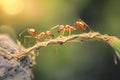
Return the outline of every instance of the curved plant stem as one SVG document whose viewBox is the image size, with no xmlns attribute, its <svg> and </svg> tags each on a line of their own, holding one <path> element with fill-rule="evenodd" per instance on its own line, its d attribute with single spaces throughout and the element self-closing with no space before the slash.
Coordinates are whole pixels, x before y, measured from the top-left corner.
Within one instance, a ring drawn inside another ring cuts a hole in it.
<svg viewBox="0 0 120 80">
<path fill-rule="evenodd" d="M 54 39 L 47 40 L 42 42 L 38 42 L 33 46 L 26 49 L 24 49 L 19 53 L 13 54 L 14 59 L 15 58 L 17 58 L 15 57 L 20 58 L 29 54 L 33 51 L 35 51 L 41 48 L 41 47 L 45 47 L 49 45 L 60 44 L 61 45 L 66 43 L 75 42 L 75 41 L 78 42 L 78 38 L 91 39 L 97 38 L 107 42 L 109 42 L 109 39 L 110 41 L 112 37 L 113 39 L 113 36 L 105 35 L 107 34 L 103 35 L 98 32 L 87 32 L 89 33 L 84 33 L 78 34 L 67 36 L 60 36 Z M 80 39 L 79 43 L 81 41 Z"/>
</svg>

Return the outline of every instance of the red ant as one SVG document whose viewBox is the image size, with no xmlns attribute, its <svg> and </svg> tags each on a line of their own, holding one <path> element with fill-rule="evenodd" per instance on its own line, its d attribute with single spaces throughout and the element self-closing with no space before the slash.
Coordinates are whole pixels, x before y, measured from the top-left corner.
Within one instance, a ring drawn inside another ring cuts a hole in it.
<svg viewBox="0 0 120 80">
<path fill-rule="evenodd" d="M 71 32 L 71 31 L 76 30 L 75 28 L 69 25 L 65 25 L 64 27 L 64 25 L 60 25 L 58 29 L 58 33 L 60 33 L 62 30 L 62 35 L 64 35 L 64 32 L 67 31 L 68 31 L 70 36 Z"/>
<path fill-rule="evenodd" d="M 51 31 L 48 30 L 47 29 L 46 34 L 50 39 L 50 37 L 54 37 L 54 36 Z"/>
<path fill-rule="evenodd" d="M 27 31 L 30 35 L 24 36 L 24 43 L 26 43 L 26 38 L 32 38 L 36 36 L 37 35 L 37 31 L 35 29 L 31 28 L 27 29 L 21 32 L 19 35 L 20 36 L 25 32 Z"/>
<path fill-rule="evenodd" d="M 50 37 L 54 37 L 54 35 L 49 31 L 45 31 L 47 32 L 42 32 L 35 36 L 35 38 L 39 40 L 40 39 L 44 37 L 46 34 L 50 39 Z"/>
<path fill-rule="evenodd" d="M 83 30 L 87 30 L 85 29 L 89 28 L 91 32 L 93 30 L 82 20 L 80 19 L 77 21 L 76 22 L 74 25 L 75 28 L 81 28 Z"/>
<path fill-rule="evenodd" d="M 45 32 L 42 32 L 38 34 L 34 37 L 39 40 L 40 39 L 44 37 L 45 36 Z"/>
<path fill-rule="evenodd" d="M 45 34 L 46 35 L 50 38 L 50 37 L 54 37 L 54 36 L 51 32 L 51 31 L 42 32 L 38 34 L 36 30 L 32 28 L 28 29 L 27 29 L 20 33 L 19 36 L 20 36 L 25 32 L 27 31 L 30 35 L 26 36 L 24 36 L 24 43 L 26 43 L 26 38 L 34 38 L 38 40 L 44 38 Z"/>
</svg>

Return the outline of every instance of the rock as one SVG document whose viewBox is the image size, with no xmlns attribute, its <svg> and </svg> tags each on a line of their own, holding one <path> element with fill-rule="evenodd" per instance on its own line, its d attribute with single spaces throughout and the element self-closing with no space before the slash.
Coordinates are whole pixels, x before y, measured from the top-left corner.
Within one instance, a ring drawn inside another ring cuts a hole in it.
<svg viewBox="0 0 120 80">
<path fill-rule="evenodd" d="M 19 60 L 13 59 L 15 58 L 9 59 L 2 55 L 0 55 L 0 80 L 33 80 L 32 68 L 30 67 L 31 61 L 32 61 L 30 56 L 26 56 L 22 58 Z M 7 35 L 2 35 L 1 33 L 0 38 L 0 53 L 5 55 L 10 54 L 14 54 L 21 51 L 21 48 Z"/>
</svg>

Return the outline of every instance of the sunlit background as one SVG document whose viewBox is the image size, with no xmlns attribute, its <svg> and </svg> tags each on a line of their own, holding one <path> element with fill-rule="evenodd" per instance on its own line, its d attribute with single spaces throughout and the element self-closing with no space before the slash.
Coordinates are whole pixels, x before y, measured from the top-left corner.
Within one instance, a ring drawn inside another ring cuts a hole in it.
<svg viewBox="0 0 120 80">
<path fill-rule="evenodd" d="M 28 28 L 35 28 L 38 32 L 45 31 L 56 25 L 63 24 L 68 24 L 73 25 L 74 22 L 80 18 L 82 19 L 94 30 L 104 34 L 114 35 L 115 36 L 120 37 L 120 0 L 0 0 L 0 33 L 3 34 L 9 34 L 14 40 L 19 39 L 23 44 L 23 36 L 29 34 L 25 33 L 20 37 L 18 37 L 18 34 L 24 30 Z M 40 55 L 37 58 L 37 64 L 33 69 L 35 80 L 120 80 L 120 66 L 114 64 L 114 52 L 112 48 L 107 44 L 105 42 L 99 41 L 88 41 L 90 42 L 76 43 L 71 43 L 63 45 L 59 45 L 51 46 L 46 47 L 39 50 Z M 58 37 L 57 31 L 53 31 L 56 37 L 57 35 Z M 29 39 L 27 39 L 27 42 L 29 42 Z M 57 51 L 56 48 L 57 46 L 58 46 Z"/>
</svg>

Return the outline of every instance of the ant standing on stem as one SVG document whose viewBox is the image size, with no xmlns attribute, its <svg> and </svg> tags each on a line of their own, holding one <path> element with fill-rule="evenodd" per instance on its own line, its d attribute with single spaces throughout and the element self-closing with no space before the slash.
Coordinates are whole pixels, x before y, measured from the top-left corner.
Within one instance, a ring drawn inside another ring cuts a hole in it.
<svg viewBox="0 0 120 80">
<path fill-rule="evenodd" d="M 35 38 L 39 40 L 40 39 L 44 37 L 45 35 L 48 36 L 49 40 L 51 37 L 54 37 L 54 33 L 53 35 L 52 30 L 58 27 L 60 25 L 57 25 L 51 28 L 52 29 L 45 31 L 47 32 L 42 32 L 36 35 Z"/>
<path fill-rule="evenodd" d="M 81 28 L 82 30 L 86 30 L 88 28 L 91 30 L 89 31 L 94 31 L 82 20 L 80 19 L 74 23 L 74 26 L 77 30 L 77 28 Z"/>
<path fill-rule="evenodd" d="M 35 36 L 35 38 L 39 40 L 40 39 L 44 38 L 45 34 L 46 35 L 50 38 L 50 37 L 54 37 L 54 35 L 50 32 L 52 31 L 45 31 L 47 32 L 42 32 Z"/>
<path fill-rule="evenodd" d="M 54 34 L 50 31 L 48 30 L 47 29 L 46 34 L 50 39 L 50 37 L 54 37 Z"/>
<path fill-rule="evenodd" d="M 45 32 L 42 32 L 38 34 L 34 37 L 38 40 L 44 37 L 45 36 Z"/>
<path fill-rule="evenodd" d="M 26 38 L 32 38 L 36 36 L 37 35 L 37 31 L 34 29 L 32 28 L 28 28 L 30 29 L 26 29 L 19 34 L 20 37 L 24 32 L 27 32 L 31 35 L 28 35 L 24 36 L 24 43 L 26 43 Z"/>
<path fill-rule="evenodd" d="M 25 35 L 24 38 L 24 43 L 26 43 L 26 38 L 33 38 L 37 39 L 37 41 L 45 37 L 45 35 L 49 37 L 50 39 L 50 37 L 54 37 L 54 36 L 51 31 L 48 30 L 45 32 L 38 33 L 35 29 L 31 28 L 27 29 L 21 32 L 19 35 L 20 37 L 24 32 L 28 32 L 29 34 L 30 35 Z"/>
<path fill-rule="evenodd" d="M 69 33 L 69 35 L 71 35 L 71 31 L 76 30 L 75 28 L 69 25 L 65 25 L 64 27 L 64 25 L 60 25 L 58 29 L 58 33 L 62 32 L 61 35 L 64 35 L 65 31 L 68 31 Z"/>
</svg>

